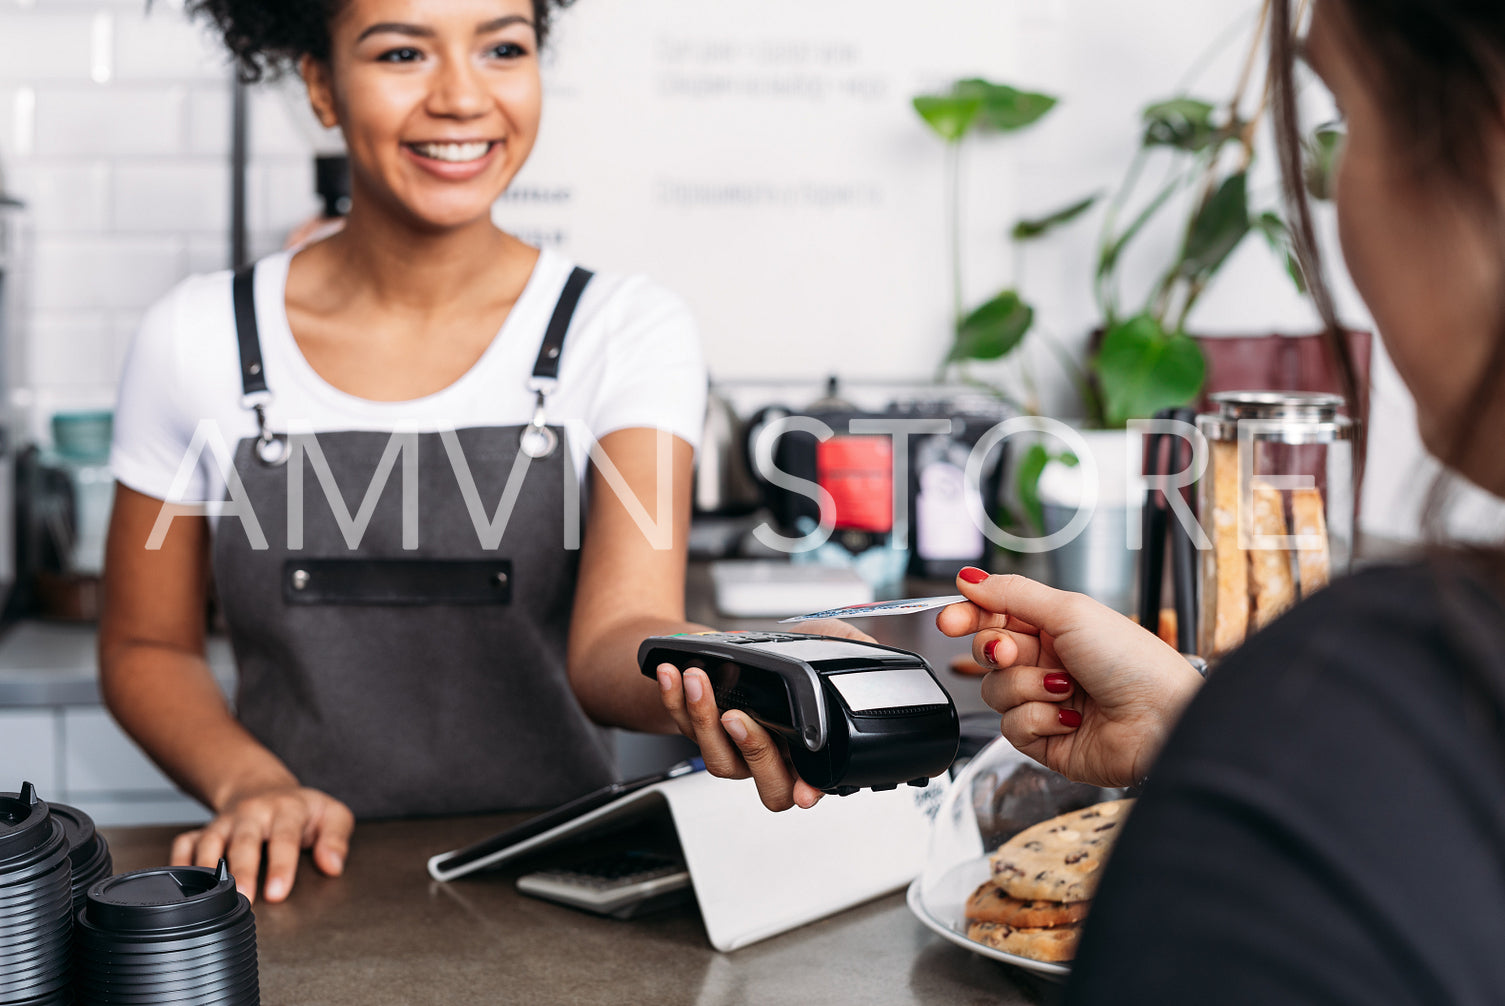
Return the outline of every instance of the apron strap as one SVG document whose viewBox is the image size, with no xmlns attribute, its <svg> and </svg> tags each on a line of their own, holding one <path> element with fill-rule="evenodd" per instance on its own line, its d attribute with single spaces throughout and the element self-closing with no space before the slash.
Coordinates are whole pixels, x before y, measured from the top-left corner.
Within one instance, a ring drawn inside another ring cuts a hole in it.
<svg viewBox="0 0 1505 1006">
<path fill-rule="evenodd" d="M 546 396 L 556 388 L 563 345 L 582 293 L 594 274 L 576 265 L 568 277 L 546 331 L 533 372 L 526 384 L 527 389 L 536 395 L 533 419 L 521 434 L 520 447 L 528 457 L 536 459 L 549 456 L 557 445 L 557 436 L 546 424 Z"/>
<path fill-rule="evenodd" d="M 235 272 L 232 283 L 235 321 L 239 348 L 243 393 L 247 398 L 268 392 L 268 386 L 265 379 L 254 300 L 254 280 L 255 264 L 250 264 Z"/>
<path fill-rule="evenodd" d="M 272 435 L 267 424 L 266 411 L 273 398 L 265 378 L 254 300 L 255 263 L 235 271 L 232 282 L 232 292 L 243 389 L 242 406 L 254 411 L 258 434 L 255 448 L 258 458 L 266 464 L 275 466 L 286 462 L 288 455 L 285 437 Z"/>
<path fill-rule="evenodd" d="M 266 408 L 272 397 L 265 377 L 254 300 L 255 263 L 236 271 L 232 281 L 233 302 L 240 361 L 244 406 L 255 410 L 258 427 L 258 448 L 263 460 L 274 464 L 286 459 L 278 438 L 270 434 L 266 422 Z M 537 396 L 533 421 L 524 435 L 529 455 L 544 456 L 553 451 L 554 437 L 546 430 L 545 397 L 556 387 L 563 345 L 583 291 L 595 274 L 576 265 L 568 278 L 547 327 L 528 386 Z"/>
<path fill-rule="evenodd" d="M 594 274 L 590 271 L 577 266 L 568 278 L 547 328 L 532 375 L 530 390 L 541 390 L 534 385 L 557 379 L 563 345 L 582 293 Z"/>
</svg>

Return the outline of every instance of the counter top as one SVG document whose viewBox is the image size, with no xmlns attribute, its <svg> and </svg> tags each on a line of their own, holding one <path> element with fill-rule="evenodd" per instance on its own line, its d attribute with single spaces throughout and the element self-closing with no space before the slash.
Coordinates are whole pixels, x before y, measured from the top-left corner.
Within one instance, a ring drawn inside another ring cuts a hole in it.
<svg viewBox="0 0 1505 1006">
<path fill-rule="evenodd" d="M 931 934 L 908 912 L 901 893 L 888 896 L 730 954 L 713 951 L 692 905 L 625 922 L 598 917 L 519 894 L 513 886 L 519 868 L 445 884 L 433 883 L 425 873 L 426 858 L 524 821 L 525 813 L 466 818 L 372 823 L 357 827 L 345 876 L 328 879 L 316 873 L 306 855 L 291 899 L 279 905 L 255 905 L 262 1002 L 268 1006 L 366 1006 L 511 1002 L 533 1004 L 651 1003 L 657 1006 L 791 1002 L 818 1004 L 1033 1004 L 1053 1001 L 1057 987 L 1020 970 L 970 953 Z M 176 828 L 104 829 L 118 873 L 162 864 Z"/>
</svg>

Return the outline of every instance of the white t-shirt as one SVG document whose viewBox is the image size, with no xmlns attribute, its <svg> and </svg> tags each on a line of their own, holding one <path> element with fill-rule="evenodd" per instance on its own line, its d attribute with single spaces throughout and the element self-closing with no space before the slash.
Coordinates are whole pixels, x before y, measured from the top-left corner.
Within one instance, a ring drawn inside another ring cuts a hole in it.
<svg viewBox="0 0 1505 1006">
<path fill-rule="evenodd" d="M 130 489 L 170 502 L 209 503 L 225 499 L 224 461 L 240 440 L 257 435 L 254 413 L 244 406 L 230 271 L 187 278 L 152 307 L 134 341 L 125 364 L 116 411 L 111 462 L 115 477 Z M 270 430 L 320 433 L 347 430 L 433 432 L 474 427 L 523 425 L 532 420 L 536 396 L 527 387 L 547 324 L 574 264 L 556 252 L 544 249 L 520 297 L 496 336 L 473 367 L 448 387 L 423 398 L 399 402 L 370 401 L 342 392 L 322 379 L 303 356 L 292 335 L 285 310 L 285 288 L 292 251 L 272 255 L 257 263 L 254 293 L 265 374 L 273 399 L 267 411 Z M 643 277 L 597 274 L 584 291 L 563 349 L 557 387 L 547 398 L 547 423 L 568 426 L 576 469 L 584 476 L 590 445 L 574 433 L 582 428 L 598 440 L 616 430 L 641 427 L 663 429 L 697 447 L 703 425 L 707 381 L 695 325 L 684 301 Z"/>
</svg>

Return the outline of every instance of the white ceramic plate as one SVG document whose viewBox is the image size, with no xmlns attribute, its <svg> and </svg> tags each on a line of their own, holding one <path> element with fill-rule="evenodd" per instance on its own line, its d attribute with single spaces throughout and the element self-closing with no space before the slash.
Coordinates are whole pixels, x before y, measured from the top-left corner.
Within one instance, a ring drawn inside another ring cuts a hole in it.
<svg viewBox="0 0 1505 1006">
<path fill-rule="evenodd" d="M 937 881 L 922 889 L 923 878 L 915 880 L 907 890 L 907 904 L 912 913 L 928 928 L 943 938 L 967 950 L 1060 981 L 1071 972 L 1068 965 L 1044 962 L 1004 952 L 969 939 L 966 934 L 967 924 L 964 917 L 964 908 L 967 897 L 990 876 L 989 859 L 985 856 L 961 864 L 949 871 Z"/>
</svg>

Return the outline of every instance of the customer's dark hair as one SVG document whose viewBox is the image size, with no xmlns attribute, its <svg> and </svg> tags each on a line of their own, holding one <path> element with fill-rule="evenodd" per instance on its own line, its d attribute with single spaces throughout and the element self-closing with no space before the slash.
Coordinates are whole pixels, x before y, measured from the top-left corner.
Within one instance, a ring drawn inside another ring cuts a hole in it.
<svg viewBox="0 0 1505 1006">
<path fill-rule="evenodd" d="M 235 60 L 241 79 L 250 84 L 292 68 L 304 54 L 324 61 L 330 54 L 330 25 L 348 0 L 187 0 L 184 7 L 191 16 L 202 16 L 213 22 Z M 533 18 L 539 45 L 545 45 L 554 11 L 569 4 L 573 0 L 532 0 Z"/>
<path fill-rule="evenodd" d="M 1318 0 L 1334 6 L 1335 21 L 1377 101 L 1388 111 L 1394 149 L 1423 184 L 1447 193 L 1501 237 L 1496 272 L 1505 286 L 1505 217 L 1494 180 L 1501 174 L 1497 151 L 1489 145 L 1490 125 L 1505 126 L 1505 6 L 1494 0 Z M 1447 545 L 1443 523 L 1451 480 L 1446 474 L 1434 481 L 1423 520 L 1433 544 L 1428 561 L 1438 582 L 1452 652 L 1446 655 L 1472 697 L 1460 716 L 1489 718 L 1490 729 L 1505 734 L 1505 679 L 1499 675 L 1499 604 L 1505 597 L 1505 548 Z M 1346 341 L 1337 337 L 1338 324 L 1322 272 L 1304 185 L 1296 96 L 1293 0 L 1272 0 L 1271 83 L 1284 190 L 1301 263 L 1329 332 L 1329 344 L 1352 389 L 1355 371 Z M 1481 417 L 1505 374 L 1505 328 L 1501 328 L 1465 406 L 1467 416 Z M 1445 464 L 1456 468 L 1478 445 L 1478 437 L 1498 435 L 1477 422 L 1456 423 L 1449 442 L 1434 446 Z M 1478 587 L 1493 595 L 1493 604 L 1482 599 Z"/>
<path fill-rule="evenodd" d="M 1505 5 L 1495 0 L 1319 0 L 1333 9 L 1333 18 L 1377 102 L 1386 109 L 1400 163 L 1428 185 L 1443 188 L 1466 211 L 1501 235 L 1499 274 L 1505 287 L 1505 220 L 1496 186 L 1502 170 L 1487 124 L 1505 128 Z M 1303 152 L 1297 106 L 1295 0 L 1272 0 L 1270 49 L 1272 101 L 1284 192 L 1298 256 L 1314 300 L 1328 331 L 1329 345 L 1343 375 L 1350 403 L 1357 401 L 1357 374 L 1326 284 L 1303 180 Z M 1505 373 L 1505 334 L 1503 330 L 1494 341 L 1487 363 L 1466 403 L 1464 415 L 1483 416 Z M 1459 423 L 1449 443 L 1434 446 L 1444 464 L 1456 468 L 1476 445 L 1479 424 Z M 1429 532 L 1439 533 L 1447 495 L 1445 479 L 1433 488 L 1427 514 Z"/>
</svg>

